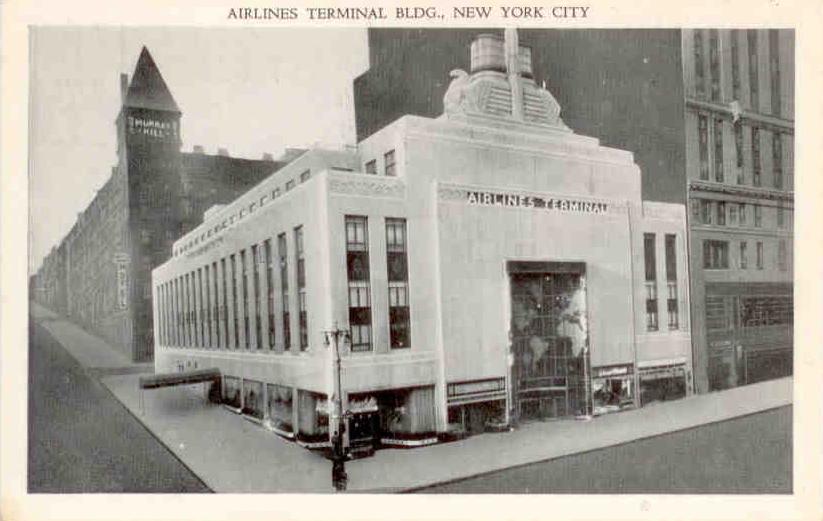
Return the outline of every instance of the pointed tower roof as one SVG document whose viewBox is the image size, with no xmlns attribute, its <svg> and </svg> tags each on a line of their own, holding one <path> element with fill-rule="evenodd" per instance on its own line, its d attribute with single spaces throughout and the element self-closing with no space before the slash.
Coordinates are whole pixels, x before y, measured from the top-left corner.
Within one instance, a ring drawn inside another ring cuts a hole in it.
<svg viewBox="0 0 823 521">
<path fill-rule="evenodd" d="M 137 63 L 123 105 L 128 107 L 167 111 L 181 113 L 148 49 L 144 45 Z"/>
</svg>

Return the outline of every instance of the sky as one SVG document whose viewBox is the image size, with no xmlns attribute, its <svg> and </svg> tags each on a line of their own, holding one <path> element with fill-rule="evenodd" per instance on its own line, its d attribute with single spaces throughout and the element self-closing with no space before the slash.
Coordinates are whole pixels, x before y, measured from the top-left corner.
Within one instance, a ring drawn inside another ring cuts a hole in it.
<svg viewBox="0 0 823 521">
<path fill-rule="evenodd" d="M 121 72 L 132 76 L 142 45 L 148 48 L 182 112 L 181 125 L 182 151 L 190 151 L 194 145 L 202 145 L 207 153 L 216 154 L 218 147 L 227 148 L 231 156 L 259 159 L 267 152 L 277 156 L 286 148 L 320 144 L 355 144 L 352 80 L 368 68 L 368 51 L 365 28 L 281 29 L 38 27 L 31 32 L 29 177 L 30 181 L 30 242 L 29 273 L 34 273 L 53 246 L 57 245 L 108 178 L 117 161 L 115 121 L 121 104 L 119 78 Z"/>
</svg>

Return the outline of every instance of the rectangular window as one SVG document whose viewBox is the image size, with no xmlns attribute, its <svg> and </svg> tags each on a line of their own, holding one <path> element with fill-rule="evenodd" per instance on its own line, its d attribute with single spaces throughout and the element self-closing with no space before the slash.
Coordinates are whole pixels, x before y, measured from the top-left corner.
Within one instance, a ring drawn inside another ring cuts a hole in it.
<svg viewBox="0 0 823 521">
<path fill-rule="evenodd" d="M 699 99 L 705 96 L 704 58 L 703 41 L 703 37 L 702 30 L 698 29 L 694 31 L 694 38 L 693 42 L 694 46 L 695 72 L 695 84 L 696 94 Z"/>
<path fill-rule="evenodd" d="M 229 294 L 227 291 L 227 276 L 226 261 L 224 257 L 221 260 L 222 298 L 223 306 L 222 310 L 223 312 L 223 324 L 224 340 L 221 347 L 228 349 L 230 347 L 229 342 Z"/>
<path fill-rule="evenodd" d="M 741 269 L 747 269 L 748 265 L 747 254 L 747 242 L 742 240 L 739 244 L 739 264 Z"/>
<path fill-rule="evenodd" d="M 367 162 L 366 161 L 364 168 L 366 174 L 376 174 L 377 172 L 377 167 L 376 160 L 371 160 Z"/>
<path fill-rule="evenodd" d="M 244 337 L 245 349 L 250 349 L 250 339 L 249 316 L 249 302 L 248 279 L 247 267 L 246 250 L 240 250 L 241 274 L 242 293 L 243 305 L 243 313 Z"/>
<path fill-rule="evenodd" d="M 783 189 L 782 148 L 782 142 L 780 133 L 775 132 L 772 136 L 772 150 L 773 172 L 773 185 L 775 189 Z"/>
<path fill-rule="evenodd" d="M 777 227 L 781 229 L 785 228 L 785 210 L 782 203 L 778 203 L 776 208 L 777 220 Z"/>
<path fill-rule="evenodd" d="M 254 344 L 257 350 L 262 349 L 261 321 L 260 312 L 260 296 L 261 292 L 260 287 L 260 277 L 259 270 L 260 258 L 257 244 L 252 245 L 252 266 L 253 288 L 255 312 L 254 321 L 254 330 L 255 334 L 254 339 Z"/>
<path fill-rule="evenodd" d="M 698 115 L 698 136 L 699 158 L 699 176 L 701 180 L 709 180 L 708 140 L 708 118 L 704 115 Z"/>
<path fill-rule="evenodd" d="M 743 141 L 743 126 L 739 121 L 733 125 L 734 132 L 735 150 L 735 154 L 737 170 L 737 184 L 744 184 L 744 169 L 743 171 L 744 164 Z"/>
<path fill-rule="evenodd" d="M 644 233 L 644 255 L 646 302 L 646 323 L 648 331 L 656 331 L 659 329 L 658 310 L 658 303 L 656 277 L 656 241 L 655 234 L 651 233 Z"/>
<path fill-rule="evenodd" d="M 268 346 L 270 350 L 274 348 L 275 342 L 275 327 L 274 304 L 274 285 L 273 264 L 271 239 L 267 239 L 264 244 L 264 250 L 266 266 L 267 294 L 268 326 Z"/>
<path fill-rule="evenodd" d="M 205 318 L 207 340 L 206 347 L 212 347 L 212 326 L 211 299 L 210 290 L 211 286 L 210 281 L 210 266 L 207 264 L 204 268 L 204 282 L 205 304 L 203 310 Z"/>
<path fill-rule="evenodd" d="M 197 310 L 196 317 L 199 324 L 199 329 L 200 333 L 199 338 L 199 347 L 205 347 L 205 328 L 203 302 L 203 293 L 204 285 L 203 287 L 202 268 L 197 268 Z"/>
<path fill-rule="evenodd" d="M 216 261 L 212 263 L 213 285 L 214 292 L 213 313 L 213 319 L 215 326 L 215 333 L 214 344 L 216 348 L 222 347 L 221 342 L 221 327 L 219 311 L 220 310 L 219 299 L 218 272 L 217 263 Z"/>
<path fill-rule="evenodd" d="M 300 174 L 300 183 L 302 183 L 306 181 L 310 178 L 311 174 L 311 170 L 306 170 Z"/>
<path fill-rule="evenodd" d="M 236 258 L 235 254 L 230 256 L 231 274 L 232 304 L 233 320 L 233 331 L 234 337 L 233 345 L 234 349 L 239 349 L 239 320 L 237 290 L 237 281 Z"/>
<path fill-rule="evenodd" d="M 770 72 L 771 94 L 771 114 L 779 117 L 781 113 L 781 76 L 779 56 L 779 46 L 778 31 L 773 29 L 769 31 L 769 58 Z"/>
<path fill-rule="evenodd" d="M 747 223 L 747 208 L 745 203 L 737 203 L 738 209 L 739 222 L 740 226 L 745 226 Z"/>
<path fill-rule="evenodd" d="M 738 205 L 735 203 L 729 203 L 729 218 L 728 222 L 729 226 L 737 226 L 737 213 Z"/>
<path fill-rule="evenodd" d="M 666 275 L 667 285 L 667 302 L 668 324 L 669 330 L 679 330 L 678 290 L 677 275 L 676 246 L 676 236 L 673 234 L 665 234 Z"/>
<path fill-rule="evenodd" d="M 293 180 L 288 180 L 285 186 L 285 191 L 287 192 L 293 189 L 295 185 L 295 181 Z"/>
<path fill-rule="evenodd" d="M 778 243 L 778 267 L 780 271 L 787 271 L 788 265 L 788 259 L 787 244 L 785 239 L 780 239 Z"/>
<path fill-rule="evenodd" d="M 752 147 L 752 162 L 753 174 L 752 181 L 753 185 L 757 187 L 761 186 L 761 174 L 762 168 L 760 150 L 760 129 L 755 127 L 751 129 Z"/>
<path fill-rule="evenodd" d="M 715 179 L 716 182 L 724 182 L 723 148 L 723 121 L 720 119 L 716 119 L 714 127 L 714 157 Z"/>
<path fill-rule="evenodd" d="M 704 269 L 728 269 L 728 241 L 708 240 L 703 240 L 703 265 Z"/>
<path fill-rule="evenodd" d="M 705 200 L 700 200 L 701 224 L 712 224 L 712 216 L 711 212 L 712 208 L 712 202 L 704 199 Z"/>
<path fill-rule="evenodd" d="M 192 345 L 191 316 L 191 295 L 189 278 L 189 274 L 185 274 L 184 283 L 184 301 L 185 311 L 186 339 L 186 345 L 187 347 Z"/>
<path fill-rule="evenodd" d="M 739 101 L 741 98 L 740 64 L 739 55 L 739 30 L 731 30 L 731 63 L 732 85 L 732 98 Z"/>
<path fill-rule="evenodd" d="M 299 226 L 294 229 L 295 251 L 297 286 L 299 309 L 299 327 L 300 351 L 307 350 L 308 344 L 307 310 L 306 307 L 306 284 L 305 263 L 304 242 L 303 227 Z"/>
<path fill-rule="evenodd" d="M 711 101 L 720 101 L 720 72 L 718 36 L 718 32 L 715 28 L 709 31 L 709 52 L 710 70 L 711 92 Z"/>
<path fill-rule="evenodd" d="M 758 270 L 762 270 L 764 266 L 764 247 L 762 242 L 758 241 L 756 244 L 756 266 Z"/>
<path fill-rule="evenodd" d="M 757 36 L 757 31 L 751 29 L 747 31 L 747 37 L 749 64 L 750 105 L 753 111 L 759 112 L 759 86 Z"/>
<path fill-rule="evenodd" d="M 288 259 L 286 235 L 285 233 L 278 234 L 278 251 L 280 267 L 281 294 L 282 304 L 282 319 L 284 350 L 287 351 L 291 348 L 290 325 L 289 300 L 288 267 Z"/>
<path fill-rule="evenodd" d="M 758 227 L 762 227 L 762 206 L 758 204 L 754 204 L 753 206 L 754 210 L 754 226 L 760 228 Z"/>
<path fill-rule="evenodd" d="M 347 274 L 349 305 L 349 323 L 351 331 L 351 351 L 370 351 L 372 347 L 372 330 L 370 292 L 370 275 L 368 241 L 368 225 L 367 218 L 362 216 L 345 216 Z"/>
<path fill-rule="evenodd" d="M 384 154 L 385 176 L 392 177 L 396 176 L 395 154 L 395 150 L 390 150 Z"/>
<path fill-rule="evenodd" d="M 717 224 L 721 226 L 726 226 L 726 203 L 719 201 L 716 203 L 717 213 L 716 211 L 717 220 Z"/>
<path fill-rule="evenodd" d="M 403 348 L 410 347 L 410 325 L 407 244 L 406 220 L 386 218 L 386 229 L 387 265 L 389 297 L 389 316 L 390 344 L 391 348 Z"/>
</svg>

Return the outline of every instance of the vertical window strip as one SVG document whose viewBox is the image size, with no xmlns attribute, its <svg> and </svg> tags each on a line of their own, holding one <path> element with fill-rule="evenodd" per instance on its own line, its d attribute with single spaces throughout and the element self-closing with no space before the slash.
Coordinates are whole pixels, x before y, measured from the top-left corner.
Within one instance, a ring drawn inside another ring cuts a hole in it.
<svg viewBox="0 0 823 521">
<path fill-rule="evenodd" d="M 771 94 L 771 111 L 772 115 L 779 117 L 781 113 L 781 103 L 782 99 L 781 88 L 781 76 L 779 54 L 779 35 L 778 30 L 772 29 L 769 32 L 769 58 L 770 72 Z"/>
<path fill-rule="evenodd" d="M 747 242 L 742 240 L 739 244 L 739 261 L 740 269 L 748 269 L 747 248 Z"/>
<path fill-rule="evenodd" d="M 715 119 L 714 132 L 714 159 L 715 181 L 722 183 L 724 179 L 723 148 L 723 123 L 722 119 Z"/>
<path fill-rule="evenodd" d="M 243 307 L 243 320 L 244 342 L 245 349 L 250 349 L 249 308 L 249 301 L 248 278 L 247 268 L 246 249 L 240 251 L 241 276 Z"/>
<path fill-rule="evenodd" d="M 286 236 L 285 232 L 278 235 L 278 251 L 280 266 L 281 294 L 282 306 L 283 348 L 286 352 L 291 346 L 289 302 L 288 265 L 288 257 Z"/>
<path fill-rule="evenodd" d="M 646 300 L 646 325 L 648 331 L 656 331 L 659 329 L 658 310 L 658 305 L 656 269 L 656 238 L 654 233 L 644 233 L 644 256 L 645 278 Z"/>
<path fill-rule="evenodd" d="M 219 311 L 220 310 L 219 299 L 218 272 L 217 261 L 212 263 L 214 299 L 213 310 L 213 319 L 215 326 L 215 332 L 214 345 L 217 349 L 221 347 L 221 333 Z"/>
<path fill-rule="evenodd" d="M 255 312 L 254 319 L 254 344 L 257 350 L 262 348 L 261 324 L 260 307 L 261 309 L 260 298 L 260 277 L 259 273 L 260 257 L 257 244 L 252 246 L 252 254 L 253 288 Z"/>
<path fill-rule="evenodd" d="M 701 180 L 709 180 L 708 136 L 708 119 L 706 115 L 700 114 L 698 116 L 698 137 L 699 159 L 699 176 Z"/>
<path fill-rule="evenodd" d="M 233 322 L 233 349 L 239 349 L 239 326 L 238 307 L 237 284 L 236 256 L 233 253 L 230 257 L 231 271 L 232 308 Z"/>
<path fill-rule="evenodd" d="M 775 189 L 783 189 L 783 175 L 782 158 L 783 154 L 782 149 L 782 141 L 780 133 L 774 132 L 772 136 L 772 150 L 773 172 L 773 185 Z"/>
<path fill-rule="evenodd" d="M 697 97 L 705 97 L 704 61 L 703 40 L 702 30 L 698 29 L 694 31 L 693 48 L 695 63 L 695 88 Z"/>
<path fill-rule="evenodd" d="M 387 275 L 388 273 L 390 348 L 406 348 L 411 346 L 410 326 L 408 270 L 406 219 L 386 218 Z"/>
<path fill-rule="evenodd" d="M 731 63 L 732 85 L 732 96 L 734 100 L 740 101 L 741 97 L 741 91 L 739 45 L 740 30 L 731 30 Z"/>
<path fill-rule="evenodd" d="M 751 128 L 752 150 L 752 184 L 757 187 L 761 186 L 761 173 L 762 169 L 761 156 L 760 129 L 756 127 Z"/>
<path fill-rule="evenodd" d="M 227 291 L 227 276 L 226 259 L 222 257 L 221 262 L 222 295 L 223 295 L 222 301 L 223 321 L 223 332 L 224 334 L 222 347 L 226 349 L 230 349 L 229 319 L 229 294 Z"/>
<path fill-rule="evenodd" d="M 209 275 L 210 266 L 207 264 L 204 268 L 204 289 L 206 300 L 203 309 L 203 313 L 205 317 L 206 324 L 207 340 L 206 347 L 212 347 L 212 329 L 211 296 L 210 291 L 211 287 Z"/>
<path fill-rule="evenodd" d="M 709 55 L 710 71 L 711 93 L 711 101 L 720 101 L 721 97 L 720 88 L 720 70 L 719 53 L 718 30 L 714 29 L 709 31 Z"/>
<path fill-rule="evenodd" d="M 301 351 L 307 350 L 308 344 L 308 332 L 306 303 L 305 266 L 304 241 L 303 227 L 299 226 L 294 229 L 296 272 L 297 281 L 298 303 L 299 307 L 298 311 L 299 325 L 299 345 Z"/>
<path fill-rule="evenodd" d="M 757 37 L 757 30 L 749 29 L 747 32 L 747 40 L 749 63 L 750 109 L 759 113 L 759 81 L 758 60 Z"/>
<path fill-rule="evenodd" d="M 272 250 L 271 239 L 267 239 L 264 244 L 266 268 L 267 292 L 268 329 L 268 346 L 269 350 L 273 350 L 275 343 L 275 327 L 274 304 L 274 286 Z"/>
<path fill-rule="evenodd" d="M 764 247 L 763 242 L 759 241 L 756 244 L 756 268 L 761 271 L 764 267 Z"/>
<path fill-rule="evenodd" d="M 368 244 L 368 222 L 366 217 L 360 216 L 345 216 L 347 274 L 349 306 L 349 321 L 351 337 L 351 351 L 370 351 L 372 347 L 372 331 L 370 289 L 370 274 Z"/>
<path fill-rule="evenodd" d="M 676 247 L 676 235 L 672 234 L 665 234 L 666 275 L 667 285 L 667 302 L 668 324 L 669 330 L 675 330 L 679 329 L 679 317 L 678 294 Z"/>
</svg>

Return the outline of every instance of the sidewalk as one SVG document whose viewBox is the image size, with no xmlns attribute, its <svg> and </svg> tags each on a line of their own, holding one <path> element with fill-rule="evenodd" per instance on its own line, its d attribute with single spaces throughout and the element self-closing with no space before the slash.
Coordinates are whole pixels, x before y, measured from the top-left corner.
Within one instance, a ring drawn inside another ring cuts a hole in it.
<svg viewBox="0 0 823 521">
<path fill-rule="evenodd" d="M 30 314 L 32 319 L 42 326 L 85 368 L 95 370 L 99 373 L 122 372 L 153 372 L 153 363 L 135 363 L 124 353 L 111 346 L 100 338 L 87 332 L 67 319 L 34 302 L 30 301 Z"/>
<path fill-rule="evenodd" d="M 529 423 L 512 432 L 479 435 L 456 442 L 413 449 L 386 449 L 378 451 L 374 457 L 350 462 L 346 466 L 349 477 L 349 491 L 399 491 L 601 448 L 745 415 L 790 404 L 792 399 L 792 378 L 784 378 L 706 395 L 693 396 L 676 401 L 652 404 L 641 409 L 607 415 L 588 421 L 567 420 Z M 102 377 L 101 381 L 161 440 L 215 492 L 331 492 L 330 463 L 322 457 L 285 440 L 223 407 L 207 403 L 201 385 L 145 391 L 142 408 L 136 373 Z M 64 345 L 87 339 L 67 326 L 58 327 L 53 336 Z M 66 345 L 71 352 L 81 348 Z"/>
</svg>

